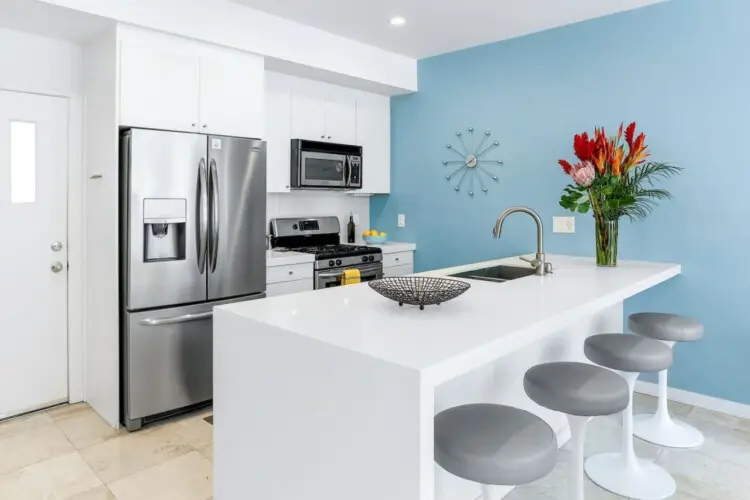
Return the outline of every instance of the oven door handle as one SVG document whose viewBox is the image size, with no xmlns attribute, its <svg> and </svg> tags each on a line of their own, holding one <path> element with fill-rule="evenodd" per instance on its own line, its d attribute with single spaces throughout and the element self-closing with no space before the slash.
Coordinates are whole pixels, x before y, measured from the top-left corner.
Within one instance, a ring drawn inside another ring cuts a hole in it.
<svg viewBox="0 0 750 500">
<path fill-rule="evenodd" d="M 365 266 L 353 266 L 354 269 L 359 269 L 361 275 L 378 274 L 382 274 L 382 266 L 381 262 L 376 264 L 372 264 Z M 339 277 L 343 277 L 345 271 L 341 270 L 336 271 L 322 272 L 318 273 L 317 277 L 321 279 L 326 279 Z"/>
</svg>

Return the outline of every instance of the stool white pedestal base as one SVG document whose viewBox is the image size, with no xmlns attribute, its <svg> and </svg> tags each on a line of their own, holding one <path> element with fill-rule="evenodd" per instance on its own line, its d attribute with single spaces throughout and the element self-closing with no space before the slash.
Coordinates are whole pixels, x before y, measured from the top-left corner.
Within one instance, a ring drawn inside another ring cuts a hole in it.
<svg viewBox="0 0 750 500">
<path fill-rule="evenodd" d="M 704 443 L 704 438 L 701 432 L 695 428 L 682 422 L 676 421 L 671 419 L 667 413 L 666 417 L 657 414 L 651 415 L 637 415 L 634 420 L 634 435 L 641 439 L 657 445 L 673 448 L 691 448 L 699 446 Z"/>
<path fill-rule="evenodd" d="M 690 448 L 699 446 L 705 441 L 701 432 L 695 428 L 684 423 L 672 420 L 668 411 L 668 390 L 667 369 L 659 373 L 659 392 L 657 413 L 650 415 L 639 415 L 635 417 L 634 426 L 634 435 L 643 440 L 662 446 L 673 448 Z M 663 342 L 671 347 L 675 342 Z"/>
<path fill-rule="evenodd" d="M 673 495 L 676 491 L 676 483 L 666 470 L 652 463 L 640 459 L 635 455 L 633 437 L 633 420 L 632 405 L 635 383 L 639 374 L 632 372 L 619 372 L 629 385 L 630 399 L 628 406 L 622 413 L 622 453 L 608 453 L 595 455 L 586 460 L 584 469 L 589 478 L 599 486 L 618 495 L 637 500 L 663 500 Z"/>
<path fill-rule="evenodd" d="M 673 478 L 662 468 L 652 463 L 637 458 L 632 462 L 628 461 L 625 455 L 618 453 L 606 453 L 590 457 L 585 463 L 585 471 L 589 478 L 597 485 L 620 496 L 644 500 L 663 500 L 673 495 L 676 491 L 676 484 Z"/>
</svg>

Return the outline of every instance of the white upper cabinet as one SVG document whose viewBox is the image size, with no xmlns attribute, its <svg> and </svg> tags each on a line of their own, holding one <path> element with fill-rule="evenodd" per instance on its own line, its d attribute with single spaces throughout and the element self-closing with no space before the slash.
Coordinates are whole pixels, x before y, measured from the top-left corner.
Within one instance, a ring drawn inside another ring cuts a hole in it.
<svg viewBox="0 0 750 500">
<path fill-rule="evenodd" d="M 294 78 L 290 80 L 292 87 L 292 137 L 298 139 L 332 142 L 343 144 L 354 144 L 356 137 L 356 101 L 353 92 L 343 88 L 308 80 Z"/>
<path fill-rule="evenodd" d="M 362 193 L 390 193 L 390 168 L 391 164 L 390 155 L 391 150 L 390 137 L 390 98 L 386 96 L 362 93 L 357 96 L 356 123 L 356 143 L 363 147 L 363 180 Z"/>
<path fill-rule="evenodd" d="M 157 40 L 152 36 L 146 36 L 143 40 L 129 39 L 122 41 L 120 47 L 120 124 L 130 126 L 183 131 L 197 131 L 199 124 L 199 66 L 198 59 L 191 47 Z"/>
<path fill-rule="evenodd" d="M 245 137 L 264 138 L 264 83 L 265 75 L 263 58 L 248 53 L 201 44 L 180 38 L 136 29 L 125 29 L 120 36 L 120 125 Z"/>
<path fill-rule="evenodd" d="M 291 117 L 292 138 L 319 141 L 326 140 L 326 99 L 324 86 L 315 82 L 299 79 L 292 79 Z"/>
<path fill-rule="evenodd" d="M 334 87 L 332 87 L 326 95 L 326 140 L 332 142 L 342 144 L 356 144 L 356 100 L 354 95 L 347 90 Z"/>
<path fill-rule="evenodd" d="M 267 152 L 267 192 L 290 192 L 291 134 L 291 92 L 289 79 L 281 75 L 269 72 L 266 76 L 266 100 L 265 105 Z"/>
<path fill-rule="evenodd" d="M 201 131 L 207 133 L 243 137 L 264 138 L 264 61 L 262 57 L 227 49 L 204 48 L 200 52 L 200 115 Z"/>
</svg>

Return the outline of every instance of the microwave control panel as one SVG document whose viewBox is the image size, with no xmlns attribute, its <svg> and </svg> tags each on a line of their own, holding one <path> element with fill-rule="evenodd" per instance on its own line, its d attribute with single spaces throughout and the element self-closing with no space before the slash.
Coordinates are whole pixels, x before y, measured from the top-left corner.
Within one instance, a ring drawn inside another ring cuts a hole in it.
<svg viewBox="0 0 750 500">
<path fill-rule="evenodd" d="M 349 159 L 350 168 L 349 187 L 361 187 L 361 174 L 362 170 L 361 165 L 361 156 L 350 156 Z"/>
</svg>

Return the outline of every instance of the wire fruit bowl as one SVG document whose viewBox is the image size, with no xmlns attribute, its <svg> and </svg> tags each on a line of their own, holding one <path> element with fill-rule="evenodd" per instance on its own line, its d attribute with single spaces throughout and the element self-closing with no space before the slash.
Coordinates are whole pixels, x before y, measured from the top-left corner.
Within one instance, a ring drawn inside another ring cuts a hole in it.
<svg viewBox="0 0 750 500">
<path fill-rule="evenodd" d="M 405 276 L 380 279 L 369 282 L 369 286 L 379 294 L 391 300 L 398 302 L 399 306 L 406 304 L 419 306 L 422 311 L 426 305 L 437 305 L 455 298 L 467 291 L 471 287 L 469 283 L 457 280 L 431 277 Z"/>
</svg>

